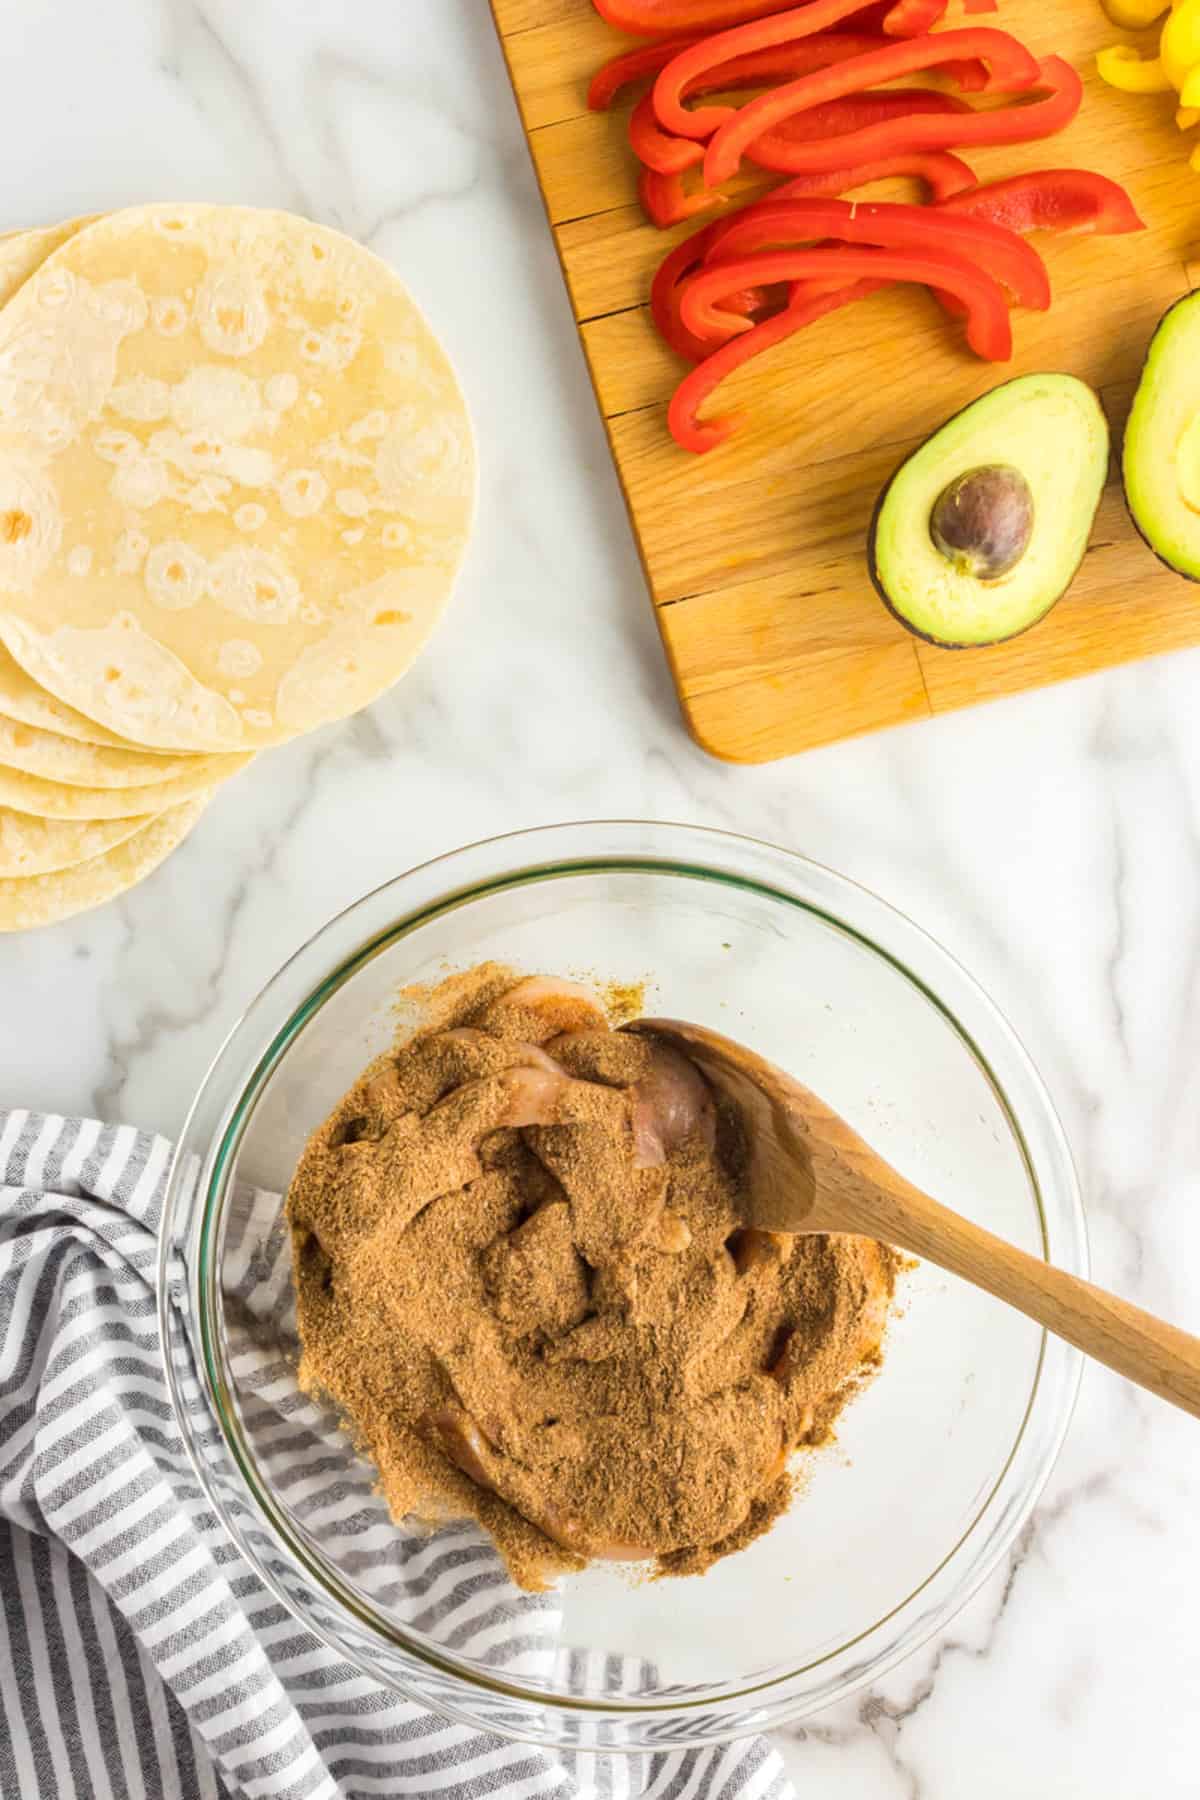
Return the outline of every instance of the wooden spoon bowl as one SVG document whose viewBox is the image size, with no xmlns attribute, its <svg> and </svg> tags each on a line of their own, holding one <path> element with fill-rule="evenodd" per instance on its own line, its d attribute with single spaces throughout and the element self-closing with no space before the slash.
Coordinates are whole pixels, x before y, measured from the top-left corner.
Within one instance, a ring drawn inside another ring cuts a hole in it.
<svg viewBox="0 0 1200 1800">
<path fill-rule="evenodd" d="M 1013 1307 L 1087 1354 L 1194 1416 L 1200 1417 L 1200 1340 L 1088 1282 L 1045 1263 L 946 1208 L 903 1178 L 842 1119 L 799 1082 L 749 1049 L 705 1027 L 676 1020 L 642 1018 L 624 1029 L 658 1038 L 691 1058 L 718 1094 L 737 1106 L 747 1138 L 746 1224 L 762 1230 L 792 1233 L 852 1233 L 870 1236 L 935 1263 Z"/>
</svg>

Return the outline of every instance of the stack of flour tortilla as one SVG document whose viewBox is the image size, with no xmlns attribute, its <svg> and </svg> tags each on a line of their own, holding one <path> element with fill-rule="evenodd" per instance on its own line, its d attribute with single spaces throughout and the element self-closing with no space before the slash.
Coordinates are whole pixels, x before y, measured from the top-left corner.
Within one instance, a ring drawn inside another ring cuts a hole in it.
<svg viewBox="0 0 1200 1800">
<path fill-rule="evenodd" d="M 408 668 L 446 601 L 470 531 L 475 481 L 470 422 L 449 361 L 394 273 L 357 243 L 293 215 L 247 208 L 161 204 L 0 238 L 0 930 L 42 925 L 111 898 L 145 876 L 183 839 L 217 788 L 261 750 L 364 707 Z"/>
</svg>

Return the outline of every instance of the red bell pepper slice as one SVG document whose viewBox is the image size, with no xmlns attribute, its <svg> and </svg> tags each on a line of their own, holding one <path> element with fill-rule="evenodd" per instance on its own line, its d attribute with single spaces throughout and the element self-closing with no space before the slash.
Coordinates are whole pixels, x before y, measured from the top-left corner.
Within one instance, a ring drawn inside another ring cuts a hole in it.
<svg viewBox="0 0 1200 1800">
<path fill-rule="evenodd" d="M 861 12 L 855 14 L 850 23 L 855 31 L 869 31 L 881 33 L 890 37 L 896 34 L 887 31 L 887 22 L 897 10 L 898 0 L 872 0 L 872 3 L 864 7 Z"/>
<path fill-rule="evenodd" d="M 1124 189 L 1107 177 L 1087 170 L 1053 169 L 1014 176 L 976 188 L 942 204 L 942 211 L 988 219 L 1022 235 L 1042 228 L 1059 233 L 1123 234 L 1145 228 Z M 697 412 L 728 374 L 814 320 L 889 284 L 861 281 L 842 288 L 817 292 L 800 285 L 790 306 L 747 332 L 737 334 L 713 353 L 703 356 L 706 345 L 699 339 L 692 340 L 703 358 L 678 387 L 669 408 L 668 421 L 673 437 L 686 449 L 703 453 L 728 438 L 737 421 L 732 417 L 699 422 Z M 722 220 L 671 253 L 683 275 L 698 265 L 714 241 L 734 222 Z M 796 189 L 796 183 L 787 183 L 761 204 L 767 206 Z M 691 252 L 687 261 L 680 251 Z"/>
<path fill-rule="evenodd" d="M 680 51 L 698 41 L 695 36 L 679 36 L 639 46 L 618 55 L 602 66 L 590 80 L 586 102 L 591 111 L 608 110 L 624 89 L 658 72 Z"/>
<path fill-rule="evenodd" d="M 772 83 L 856 57 L 887 44 L 878 34 L 823 33 L 766 51 L 755 53 L 712 68 L 689 89 L 689 93 L 703 93 L 741 86 Z M 633 151 L 644 166 L 665 175 L 678 174 L 703 160 L 703 148 L 694 140 L 665 132 L 658 121 L 650 93 L 635 105 L 629 123 L 629 139 Z M 957 72 L 963 89 L 980 89 L 987 75 L 981 64 L 964 64 Z"/>
<path fill-rule="evenodd" d="M 662 129 L 654 111 L 652 95 L 647 92 L 635 105 L 629 119 L 629 143 L 635 155 L 646 169 L 665 175 L 679 174 L 703 161 L 703 146 L 694 140 L 670 134 Z"/>
<path fill-rule="evenodd" d="M 794 143 L 859 129 L 867 125 L 916 113 L 969 112 L 962 99 L 933 90 L 912 89 L 844 97 L 795 116 L 778 133 L 768 134 L 751 148 L 751 160 L 763 168 L 787 173 Z M 726 204 L 723 196 L 703 186 L 689 194 L 682 181 L 685 170 L 702 160 L 703 148 L 693 140 L 675 138 L 660 132 L 651 117 L 647 99 L 643 99 L 631 118 L 630 135 L 645 166 L 639 179 L 639 197 L 648 219 L 661 229 Z M 975 183 L 973 176 L 961 180 L 965 165 L 942 153 L 917 150 L 874 159 L 861 166 L 877 169 L 877 175 L 863 174 L 851 181 L 853 158 L 847 158 L 845 169 L 820 173 L 820 185 L 796 191 L 830 193 L 888 174 L 930 175 L 935 194 L 945 197 Z"/>
<path fill-rule="evenodd" d="M 760 167 L 779 172 L 789 172 L 786 167 L 794 146 L 853 134 L 871 125 L 906 119 L 914 115 L 967 114 L 971 110 L 965 101 L 955 96 L 922 87 L 843 96 L 787 119 L 776 131 L 766 133 L 751 146 L 747 157 Z M 856 159 L 846 158 L 847 165 Z"/>
<path fill-rule="evenodd" d="M 640 203 L 648 220 L 660 229 L 666 229 L 685 220 L 726 204 L 723 196 L 715 195 L 702 187 L 689 194 L 685 188 L 682 172 L 665 173 L 651 168 L 643 168 L 639 174 L 638 189 Z"/>
<path fill-rule="evenodd" d="M 897 0 L 890 10 L 883 29 L 892 37 L 915 37 L 929 31 L 941 18 L 945 9 L 933 0 Z M 963 0 L 963 11 L 967 14 L 995 13 L 998 9 L 998 0 Z"/>
<path fill-rule="evenodd" d="M 890 36 L 913 37 L 928 31 L 941 17 L 944 9 L 933 5 L 931 0 L 898 0 L 890 11 L 884 28 Z M 963 13 L 970 15 L 998 12 L 998 0 L 963 0 Z"/>
<path fill-rule="evenodd" d="M 773 190 L 769 198 L 836 196 L 879 179 L 910 178 L 924 182 L 934 203 L 947 201 L 978 186 L 975 175 L 966 163 L 947 152 L 916 151 L 845 169 L 797 177 Z M 725 197 L 702 187 L 688 194 L 682 174 L 664 174 L 644 168 L 639 179 L 639 194 L 645 215 L 661 230 L 726 204 Z"/>
<path fill-rule="evenodd" d="M 745 53 L 717 67 L 685 89 L 686 99 L 736 86 L 769 85 L 888 47 L 890 39 L 878 32 L 858 31 L 821 32 L 764 50 Z M 966 59 L 945 64 L 942 72 L 964 92 L 983 92 L 987 85 L 988 71 L 982 60 Z"/>
<path fill-rule="evenodd" d="M 1084 233 L 1115 235 L 1146 229 L 1125 189 L 1107 177 L 1087 170 L 1067 168 L 1026 173 L 993 182 L 944 202 L 948 210 L 991 220 L 1023 235 L 1041 228 L 1061 234 Z"/>
<path fill-rule="evenodd" d="M 944 9 L 937 5 L 937 0 L 899 0 L 889 18 L 888 35 L 900 37 L 915 37 L 927 33 L 942 15 Z"/>
<path fill-rule="evenodd" d="M 886 174 L 916 173 L 916 169 L 867 165 L 861 168 L 796 178 L 780 185 L 762 199 L 739 210 L 732 218 L 717 220 L 695 232 L 667 253 L 652 280 L 649 306 L 656 327 L 666 343 L 679 354 L 694 362 L 712 352 L 712 343 L 684 330 L 679 314 L 679 296 L 682 283 L 694 270 L 698 269 L 734 225 L 781 201 L 817 195 L 817 185 L 838 182 L 846 188 Z M 964 191 L 977 186 L 972 171 L 955 157 L 943 156 L 938 163 L 952 165 L 943 171 L 944 179 L 956 178 Z M 921 172 L 928 180 L 927 165 L 931 157 L 923 155 Z M 726 310 L 737 309 L 729 298 L 723 304 Z M 682 176 L 673 179 L 682 193 Z M 665 187 L 673 178 L 663 178 Z M 720 197 L 711 197 L 720 204 Z"/>
<path fill-rule="evenodd" d="M 893 280 L 867 277 L 839 287 L 812 287 L 806 282 L 795 290 L 791 304 L 772 317 L 733 337 L 700 361 L 678 386 L 668 408 L 668 426 L 674 438 L 683 448 L 695 453 L 706 453 L 727 439 L 739 421 L 736 415 L 699 422 L 698 410 L 727 376 L 759 354 L 770 349 L 810 323 L 893 284 Z M 1008 330 L 1007 321 L 994 316 L 988 339 L 991 347 L 1001 351 L 1005 342 L 1002 332 Z M 941 298 L 949 290 L 942 286 L 936 290 Z"/>
<path fill-rule="evenodd" d="M 699 338 L 685 329 L 680 318 L 679 309 L 682 285 L 687 276 L 698 268 L 718 226 L 726 222 L 718 221 L 694 234 L 675 247 L 664 259 L 653 279 L 650 292 L 651 315 L 660 334 L 669 347 L 688 360 L 695 362 L 706 356 L 712 348 L 711 342 Z M 752 283 L 747 289 L 737 290 L 727 296 L 723 303 L 725 310 L 746 313 L 756 310 L 762 299 L 761 291 Z"/>
<path fill-rule="evenodd" d="M 1045 229 L 1060 235 L 1080 234 L 1119 235 L 1146 229 L 1124 188 L 1109 178 L 1091 171 L 1070 168 L 1026 173 L 968 189 L 938 204 L 941 211 L 986 219 L 1022 235 Z M 762 204 L 768 204 L 800 190 L 795 180 L 773 191 Z M 949 295 L 940 295 L 943 306 L 951 313 L 962 309 Z M 799 297 L 800 283 L 793 297 Z M 724 220 L 717 229 L 725 230 Z"/>
<path fill-rule="evenodd" d="M 806 248 L 770 252 L 702 267 L 685 283 L 680 298 L 680 317 L 684 328 L 702 340 L 723 339 L 731 323 L 730 314 L 720 309 L 723 298 L 751 286 L 810 280 L 845 284 L 862 278 L 916 282 L 956 297 L 967 306 L 967 342 L 976 353 L 988 361 L 1006 361 L 1012 354 L 1011 328 L 1005 297 L 998 283 L 988 274 L 972 266 L 960 255 L 942 250 L 912 250 L 840 244 L 834 247 Z M 747 321 L 736 321 L 735 329 L 752 329 Z"/>
<path fill-rule="evenodd" d="M 777 132 L 767 133 L 751 147 L 747 157 L 761 168 L 789 173 L 793 144 L 858 130 L 868 125 L 921 113 L 970 112 L 967 103 L 958 97 L 930 89 L 916 88 L 844 96 L 787 119 Z M 703 160 L 703 146 L 693 139 L 677 137 L 663 131 L 655 119 L 651 97 L 646 95 L 632 111 L 629 128 L 630 143 L 643 165 L 665 176 L 680 175 Z M 675 197 L 682 200 L 682 188 Z"/>
<path fill-rule="evenodd" d="M 593 0 L 594 9 L 612 28 L 634 35 L 650 36 L 687 31 L 709 33 L 784 9 L 788 0 Z"/>
<path fill-rule="evenodd" d="M 832 238 L 841 243 L 871 245 L 920 252 L 932 250 L 958 256 L 1005 287 L 1016 303 L 1034 310 L 1048 310 L 1052 296 L 1045 264 L 1026 239 L 986 218 L 892 202 L 849 202 L 833 198 L 796 198 L 777 200 L 774 196 L 730 220 L 722 222 L 706 254 L 705 265 L 744 258 L 766 250 Z"/>
<path fill-rule="evenodd" d="M 1030 172 L 964 190 L 938 203 L 941 211 L 989 220 L 1023 236 L 1039 229 L 1061 234 L 1121 235 L 1146 229 L 1126 191 L 1110 178 L 1091 171 L 1069 168 Z M 764 205 L 797 191 L 795 180 L 775 189 Z M 947 310 L 954 311 L 956 304 L 947 296 L 940 297 Z"/>
<path fill-rule="evenodd" d="M 865 278 L 843 288 L 806 295 L 743 335 L 737 335 L 699 363 L 678 385 L 668 408 L 668 429 L 682 448 L 700 454 L 715 448 L 729 436 L 738 422 L 737 414 L 700 423 L 697 412 L 718 385 L 736 369 L 821 317 L 874 292 L 890 283 Z"/>
<path fill-rule="evenodd" d="M 714 34 L 678 53 L 658 74 L 653 91 L 656 114 L 663 129 L 681 136 L 708 139 L 736 110 L 726 106 L 708 106 L 691 111 L 683 104 L 688 92 L 695 92 L 712 69 L 754 53 L 768 50 L 820 33 L 826 33 L 858 10 L 857 0 L 810 0 L 779 17 L 770 17 Z"/>
<path fill-rule="evenodd" d="M 765 85 L 813 71 L 886 46 L 888 40 L 880 32 L 855 31 L 821 32 L 768 48 L 739 55 L 714 66 L 685 89 L 689 97 L 739 86 Z"/>
<path fill-rule="evenodd" d="M 946 152 L 916 151 L 845 169 L 797 177 L 772 191 L 768 203 L 787 197 L 815 197 L 838 196 L 852 189 L 880 179 L 905 177 L 923 181 L 927 187 L 932 201 L 944 203 L 975 188 L 978 184 L 974 173 L 964 161 Z"/>
<path fill-rule="evenodd" d="M 1037 86 L 1048 91 L 1044 98 L 985 111 L 939 116 L 911 115 L 847 133 L 838 140 L 783 143 L 782 134 L 771 132 L 770 152 L 774 168 L 793 174 L 820 172 L 851 161 L 858 162 L 917 149 L 954 149 L 972 146 L 1024 142 L 1049 136 L 1064 128 L 1077 115 L 1082 99 L 1082 82 L 1074 69 L 1059 57 L 1049 57 L 1041 63 Z M 704 178 L 712 185 L 707 159 Z"/>
<path fill-rule="evenodd" d="M 709 345 L 683 330 L 678 307 L 680 287 L 685 277 L 700 266 L 706 247 L 712 240 L 714 226 L 710 225 L 684 239 L 665 255 L 652 280 L 649 298 L 651 316 L 660 335 L 671 349 L 695 362 L 708 353 Z"/>
<path fill-rule="evenodd" d="M 715 33 L 794 8 L 796 0 L 593 0 L 594 9 L 610 26 L 635 36 L 654 36 L 666 33 Z M 855 10 L 866 8 L 870 0 L 860 0 Z"/>
<path fill-rule="evenodd" d="M 838 66 L 817 71 L 768 91 L 744 105 L 716 131 L 708 145 L 704 165 L 706 184 L 715 188 L 735 174 L 743 156 L 753 141 L 804 111 L 842 95 L 849 95 L 919 70 L 929 69 L 956 58 L 979 57 L 991 67 L 988 92 L 1018 92 L 1033 86 L 1041 74 L 1037 60 L 1011 35 L 990 27 L 968 27 L 898 43 Z M 684 52 L 659 74 L 654 92 L 660 118 L 669 130 L 676 126 L 658 103 L 659 86 L 692 52 Z M 949 138 L 919 147 L 947 147 L 960 140 Z M 901 137 L 887 148 L 917 147 Z M 985 122 L 998 115 L 980 114 L 977 119 Z"/>
<path fill-rule="evenodd" d="M 710 71 L 703 86 L 689 90 L 694 93 L 779 80 L 883 46 L 888 40 L 878 31 L 828 32 L 736 58 Z M 624 89 L 660 72 L 676 54 L 702 40 L 695 35 L 674 37 L 642 45 L 613 57 L 594 74 L 588 88 L 587 103 L 590 110 L 609 110 Z"/>
</svg>

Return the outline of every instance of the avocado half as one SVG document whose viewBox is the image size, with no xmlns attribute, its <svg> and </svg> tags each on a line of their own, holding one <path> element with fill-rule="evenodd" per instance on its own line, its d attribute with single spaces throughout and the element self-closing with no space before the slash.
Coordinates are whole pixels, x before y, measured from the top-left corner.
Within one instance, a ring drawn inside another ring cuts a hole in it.
<svg viewBox="0 0 1200 1800">
<path fill-rule="evenodd" d="M 1173 305 L 1160 321 L 1150 344 L 1126 429 L 1123 458 L 1123 479 L 1128 509 L 1140 534 L 1163 562 L 1192 581 L 1200 580 L 1200 289 Z"/>
<path fill-rule="evenodd" d="M 1072 375 L 1038 373 L 1001 384 L 954 416 L 901 464 L 879 498 L 869 534 L 868 559 L 871 577 L 884 603 L 910 632 L 949 649 L 988 645 L 1014 637 L 1041 619 L 1067 590 L 1083 558 L 1108 469 L 1110 431 L 1095 391 Z M 987 579 L 977 572 L 983 561 L 939 546 L 934 533 L 954 498 L 973 486 L 984 493 L 1007 471 L 1021 487 L 1026 531 L 1004 573 Z"/>
</svg>

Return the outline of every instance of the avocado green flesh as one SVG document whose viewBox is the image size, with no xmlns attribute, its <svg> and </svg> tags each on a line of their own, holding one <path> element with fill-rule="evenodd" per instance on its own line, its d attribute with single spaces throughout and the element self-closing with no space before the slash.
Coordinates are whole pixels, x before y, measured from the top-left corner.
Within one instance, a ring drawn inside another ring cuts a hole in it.
<svg viewBox="0 0 1200 1800">
<path fill-rule="evenodd" d="M 1127 501 L 1138 528 L 1156 553 L 1176 570 L 1193 579 L 1200 579 L 1200 457 L 1196 423 L 1200 416 L 1200 295 L 1199 291 L 1173 307 L 1163 319 L 1151 343 L 1129 419 L 1125 439 L 1123 473 Z"/>
<path fill-rule="evenodd" d="M 1108 467 L 1108 426 L 1096 395 L 1086 384 L 1065 375 L 1034 375 L 1006 382 L 959 413 L 906 460 L 888 485 L 877 512 L 871 548 L 873 574 L 891 609 L 915 632 L 938 643 L 957 646 L 991 644 L 1020 633 L 1044 615 L 1067 589 L 1084 555 Z M 1033 494 L 1034 516 L 1030 545 L 1007 575 L 986 582 L 961 571 L 937 549 L 930 534 L 930 518 L 939 496 L 958 476 L 988 464 L 1008 464 L 1022 472 Z"/>
</svg>

